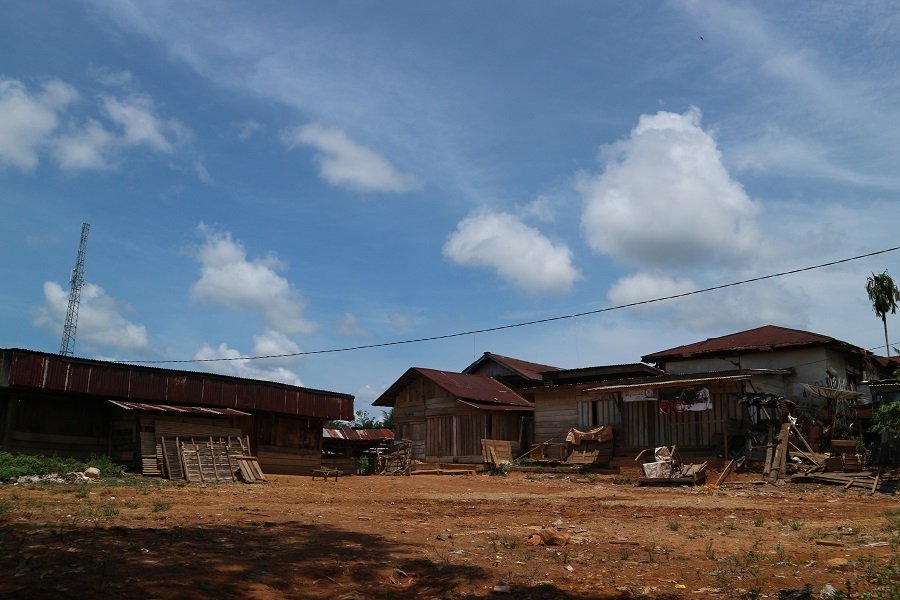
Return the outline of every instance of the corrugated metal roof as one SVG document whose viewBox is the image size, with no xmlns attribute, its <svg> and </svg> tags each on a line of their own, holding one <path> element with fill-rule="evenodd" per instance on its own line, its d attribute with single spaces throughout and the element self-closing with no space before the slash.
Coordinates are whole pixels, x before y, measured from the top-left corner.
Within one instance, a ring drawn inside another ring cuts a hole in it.
<svg viewBox="0 0 900 600">
<path fill-rule="evenodd" d="M 0 376 L 5 378 L 0 384 L 18 388 L 97 396 L 128 401 L 231 408 L 327 419 L 351 420 L 354 416 L 353 395 L 301 387 L 275 382 L 247 379 L 209 373 L 173 370 L 64 356 L 20 349 L 0 349 Z"/>
<path fill-rule="evenodd" d="M 180 406 L 131 402 L 125 401 L 109 400 L 109 402 L 126 410 L 132 410 L 153 412 L 176 413 L 181 414 L 215 416 L 251 416 L 250 413 L 228 408 L 219 408 L 188 406 Z"/>
<path fill-rule="evenodd" d="M 738 352 L 771 351 L 777 349 L 815 345 L 839 345 L 850 351 L 865 354 L 865 350 L 834 338 L 810 332 L 770 325 L 714 338 L 653 353 L 642 357 L 641 361 L 658 363 L 666 359 L 678 359 L 713 354 Z"/>
<path fill-rule="evenodd" d="M 355 429 L 351 427 L 344 426 L 339 428 L 323 428 L 323 438 L 328 439 L 338 439 L 352 441 L 368 441 L 375 442 L 394 439 L 394 435 L 392 430 L 384 428 L 365 428 Z"/>
<path fill-rule="evenodd" d="M 515 358 L 500 355 L 489 352 L 485 352 L 482 356 L 471 365 L 464 370 L 464 373 L 470 373 L 487 360 L 492 360 L 499 364 L 508 368 L 523 377 L 538 382 L 542 380 L 542 373 L 563 370 L 558 367 L 536 363 Z"/>
<path fill-rule="evenodd" d="M 457 401 L 464 404 L 480 410 L 505 412 L 510 411 L 522 411 L 529 412 L 533 411 L 533 407 L 529 407 L 513 405 L 506 405 L 482 403 L 458 399 Z"/>
<path fill-rule="evenodd" d="M 467 374 L 415 367 L 412 367 L 374 402 L 374 406 L 393 406 L 397 394 L 416 377 L 424 377 L 443 389 L 458 399 L 472 401 L 481 404 L 515 406 L 533 410 L 533 404 L 510 388 L 498 381 L 488 376 Z"/>
</svg>

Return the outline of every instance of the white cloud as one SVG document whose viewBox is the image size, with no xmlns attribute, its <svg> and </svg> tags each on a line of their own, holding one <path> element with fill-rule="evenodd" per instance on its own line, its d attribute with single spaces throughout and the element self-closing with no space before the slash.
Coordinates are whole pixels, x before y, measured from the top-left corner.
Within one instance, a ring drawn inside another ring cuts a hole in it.
<svg viewBox="0 0 900 600">
<path fill-rule="evenodd" d="M 607 294 L 608 298 L 613 305 L 623 305 L 686 293 L 698 289 L 699 286 L 689 279 L 683 279 L 662 275 L 655 275 L 647 273 L 637 273 L 620 279 L 613 284 Z"/>
<path fill-rule="evenodd" d="M 60 114 L 78 95 L 73 88 L 58 80 L 52 80 L 44 84 L 41 91 L 35 94 L 29 92 L 23 83 L 17 80 L 0 76 L 0 169 L 6 166 L 12 166 L 24 170 L 33 170 L 39 164 L 39 153 L 47 143 L 59 124 Z"/>
<path fill-rule="evenodd" d="M 482 210 L 461 221 L 445 243 L 443 253 L 445 257 L 460 265 L 492 268 L 505 280 L 530 293 L 562 293 L 570 291 L 581 275 L 572 263 L 572 251 L 564 244 L 554 244 L 539 231 L 526 225 L 516 217 L 507 213 Z"/>
<path fill-rule="evenodd" d="M 203 370 L 211 371 L 216 373 L 244 378 L 279 382 L 297 386 L 303 386 L 302 382 L 296 373 L 282 367 L 273 367 L 267 366 L 272 363 L 268 360 L 254 360 L 246 359 L 242 353 L 229 347 L 224 343 L 220 343 L 216 348 L 204 343 L 195 354 L 194 358 L 198 360 L 206 360 L 211 361 L 201 363 Z M 232 359 L 221 361 L 212 360 L 222 358 Z"/>
<path fill-rule="evenodd" d="M 298 345 L 284 334 L 278 331 L 270 330 L 266 330 L 265 332 L 253 337 L 253 351 L 255 356 L 271 356 L 276 357 L 288 364 L 296 363 L 298 358 L 284 355 L 298 354 L 301 350 Z"/>
<path fill-rule="evenodd" d="M 372 336 L 371 332 L 362 326 L 356 316 L 350 313 L 345 313 L 340 319 L 338 326 L 338 332 L 340 335 L 356 337 L 363 337 Z"/>
<path fill-rule="evenodd" d="M 186 135 L 186 129 L 179 123 L 172 119 L 163 119 L 156 114 L 154 103 L 149 97 L 141 95 L 131 95 L 124 98 L 119 98 L 108 96 L 102 98 L 101 103 L 106 115 L 122 128 L 121 142 L 129 146 L 138 146 L 145 145 L 165 153 L 171 153 L 173 148 L 173 139 L 178 140 Z"/>
<path fill-rule="evenodd" d="M 274 256 L 248 260 L 243 245 L 233 240 L 231 234 L 216 232 L 201 224 L 199 229 L 206 239 L 195 255 L 201 264 L 201 277 L 191 288 L 191 296 L 193 300 L 208 302 L 231 309 L 255 310 L 262 314 L 269 326 L 280 332 L 291 334 L 305 334 L 315 331 L 315 324 L 304 318 L 304 303 L 299 293 L 288 280 L 276 272 L 284 268 Z"/>
<path fill-rule="evenodd" d="M 111 156 L 116 144 L 115 136 L 94 120 L 89 119 L 82 129 L 59 135 L 52 143 L 51 152 L 61 168 L 66 171 L 95 170 L 106 170 L 114 168 L 115 164 Z"/>
<path fill-rule="evenodd" d="M 317 159 L 320 169 L 320 175 L 331 184 L 361 191 L 390 192 L 407 192 L 421 187 L 421 182 L 414 176 L 400 172 L 383 156 L 372 150 L 353 141 L 340 129 L 328 128 L 315 123 L 283 132 L 282 140 L 291 149 L 301 145 L 309 146 L 318 151 Z"/>
<path fill-rule="evenodd" d="M 81 342 L 124 351 L 139 352 L 150 348 L 145 326 L 129 322 L 120 312 L 128 309 L 121 302 L 108 295 L 102 287 L 86 282 L 81 292 L 76 332 L 76 347 L 82 346 Z M 66 317 L 68 302 L 68 291 L 63 289 L 58 283 L 48 281 L 43 285 L 44 297 L 44 305 L 34 309 L 32 313 L 34 324 L 53 333 L 61 333 Z"/>
<path fill-rule="evenodd" d="M 580 187 L 585 202 L 582 218 L 583 233 L 590 247 L 623 263 L 647 267 L 682 265 L 744 264 L 760 254 L 762 244 L 756 221 L 761 208 L 728 173 L 724 167 L 714 137 L 700 127 L 700 110 L 693 109 L 684 114 L 665 112 L 642 116 L 628 139 L 617 142 L 604 150 L 605 170 L 600 176 L 581 180 Z"/>
</svg>

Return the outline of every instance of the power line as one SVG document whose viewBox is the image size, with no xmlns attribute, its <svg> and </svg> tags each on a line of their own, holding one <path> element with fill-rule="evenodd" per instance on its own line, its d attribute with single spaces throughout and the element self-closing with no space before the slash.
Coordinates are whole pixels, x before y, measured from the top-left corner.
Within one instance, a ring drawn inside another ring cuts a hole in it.
<svg viewBox="0 0 900 600">
<path fill-rule="evenodd" d="M 217 362 L 244 360 L 256 360 L 337 353 L 418 343 L 441 340 L 512 329 L 593 315 L 692 296 L 746 284 L 819 269 L 900 250 L 900 245 L 890 248 L 810 266 L 799 268 L 681 293 L 581 312 L 510 324 L 426 337 L 346 347 L 259 356 L 169 360 L 141 360 L 119 361 L 137 364 L 161 364 Z"/>
</svg>

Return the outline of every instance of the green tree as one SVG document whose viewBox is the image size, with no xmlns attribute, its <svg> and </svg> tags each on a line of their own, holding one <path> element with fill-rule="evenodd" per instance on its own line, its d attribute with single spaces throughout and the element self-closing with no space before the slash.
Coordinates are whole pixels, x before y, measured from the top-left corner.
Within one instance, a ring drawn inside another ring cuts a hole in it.
<svg viewBox="0 0 900 600">
<path fill-rule="evenodd" d="M 872 276 L 867 278 L 866 290 L 874 311 L 878 317 L 880 317 L 883 323 L 885 339 L 886 355 L 890 357 L 890 349 L 886 319 L 888 312 L 895 315 L 900 299 L 900 291 L 886 270 L 882 273 L 877 275 L 873 272 Z"/>
</svg>

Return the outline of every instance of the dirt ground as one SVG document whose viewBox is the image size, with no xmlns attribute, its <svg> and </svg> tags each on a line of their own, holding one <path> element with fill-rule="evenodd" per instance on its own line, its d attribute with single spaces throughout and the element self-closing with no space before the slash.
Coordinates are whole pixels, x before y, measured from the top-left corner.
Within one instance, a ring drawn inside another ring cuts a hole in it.
<svg viewBox="0 0 900 600">
<path fill-rule="evenodd" d="M 637 488 L 620 476 L 512 474 L 506 477 L 485 475 L 352 476 L 324 482 L 307 477 L 271 476 L 267 484 L 184 484 L 141 478 L 122 483 L 0 485 L 0 598 L 328 598 L 348 600 L 411 598 L 699 598 L 778 597 L 779 591 L 811 584 L 814 598 L 827 583 L 853 598 L 880 585 L 880 597 L 897 597 L 899 533 L 888 525 L 887 511 L 900 511 L 898 496 L 808 484 L 760 485 L 756 474 L 734 476 L 722 487 Z M 535 546 L 526 542 L 531 534 L 550 526 L 570 536 L 565 546 Z M 893 575 L 894 592 L 884 583 Z"/>
</svg>

